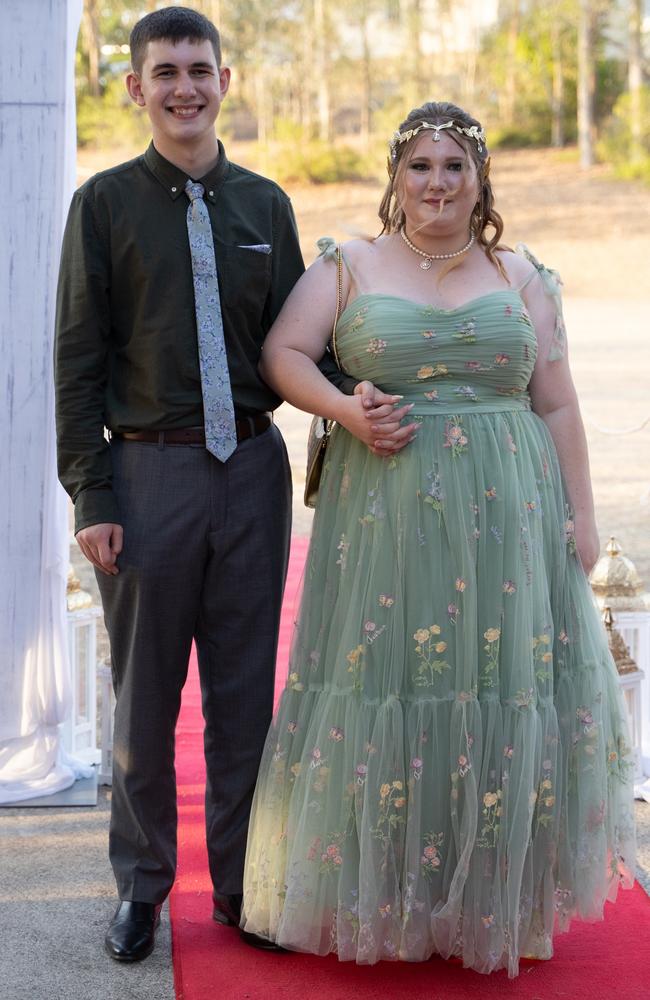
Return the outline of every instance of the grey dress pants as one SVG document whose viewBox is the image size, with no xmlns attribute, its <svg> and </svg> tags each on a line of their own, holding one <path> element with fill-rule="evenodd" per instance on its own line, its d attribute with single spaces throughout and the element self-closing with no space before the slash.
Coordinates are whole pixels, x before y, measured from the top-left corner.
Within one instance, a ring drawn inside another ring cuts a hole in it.
<svg viewBox="0 0 650 1000">
<path fill-rule="evenodd" d="M 217 892 L 241 892 L 249 811 L 265 737 L 271 717 L 277 637 L 290 538 L 291 484 L 286 448 L 275 425 L 264 433 L 241 443 L 227 462 L 222 464 L 199 445 L 168 446 L 116 439 L 111 445 L 115 491 L 125 534 L 116 577 L 97 573 L 110 643 L 116 701 L 110 839 L 110 855 L 120 899 L 159 903 L 167 896 L 175 876 L 177 811 L 174 760 L 175 729 L 192 641 L 196 642 L 201 683 L 206 767 L 206 833 L 211 876 Z"/>
</svg>

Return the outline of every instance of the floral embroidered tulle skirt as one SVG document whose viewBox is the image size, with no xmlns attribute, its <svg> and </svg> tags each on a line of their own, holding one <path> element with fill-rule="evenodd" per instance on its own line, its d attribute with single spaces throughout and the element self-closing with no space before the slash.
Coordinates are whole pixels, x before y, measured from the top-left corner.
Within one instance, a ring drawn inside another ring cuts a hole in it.
<svg viewBox="0 0 650 1000">
<path fill-rule="evenodd" d="M 554 931 L 566 929 L 572 917 L 600 919 L 605 901 L 632 882 L 633 837 L 631 756 L 617 677 L 587 579 L 579 563 L 555 451 L 544 423 L 528 409 L 506 401 L 501 411 L 445 413 L 423 417 L 416 442 L 394 459 L 379 459 L 339 427 L 332 437 L 308 556 L 287 684 L 267 739 L 252 812 L 245 876 L 243 926 L 288 948 L 363 963 L 459 956 L 466 965 L 484 973 L 503 967 L 516 976 L 520 957 L 550 958 Z"/>
</svg>

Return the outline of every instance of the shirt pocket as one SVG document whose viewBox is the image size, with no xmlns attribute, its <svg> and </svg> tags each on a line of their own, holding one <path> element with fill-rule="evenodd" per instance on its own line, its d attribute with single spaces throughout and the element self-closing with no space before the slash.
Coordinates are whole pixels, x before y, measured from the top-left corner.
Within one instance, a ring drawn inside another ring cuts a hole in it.
<svg viewBox="0 0 650 1000">
<path fill-rule="evenodd" d="M 227 307 L 229 313 L 234 312 L 252 322 L 261 321 L 270 286 L 272 254 L 244 247 L 221 244 L 215 244 L 215 250 L 219 280 L 221 302 Z"/>
</svg>

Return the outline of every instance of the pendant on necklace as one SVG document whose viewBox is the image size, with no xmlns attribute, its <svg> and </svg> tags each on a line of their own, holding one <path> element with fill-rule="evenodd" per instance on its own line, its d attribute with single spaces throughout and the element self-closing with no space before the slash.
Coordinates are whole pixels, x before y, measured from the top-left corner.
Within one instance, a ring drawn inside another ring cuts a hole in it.
<svg viewBox="0 0 650 1000">
<path fill-rule="evenodd" d="M 432 260 L 429 258 L 424 258 L 420 263 L 420 268 L 424 270 L 428 270 L 431 268 L 432 264 Z"/>
</svg>

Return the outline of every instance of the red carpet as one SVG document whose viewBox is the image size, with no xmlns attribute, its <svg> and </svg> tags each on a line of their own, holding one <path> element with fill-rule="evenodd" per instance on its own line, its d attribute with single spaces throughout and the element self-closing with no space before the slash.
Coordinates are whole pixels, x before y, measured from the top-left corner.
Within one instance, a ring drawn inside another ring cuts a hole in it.
<svg viewBox="0 0 650 1000">
<path fill-rule="evenodd" d="M 617 905 L 607 906 L 605 922 L 594 924 L 575 924 L 570 933 L 556 938 L 556 956 L 549 962 L 523 962 L 519 978 L 511 981 L 503 971 L 487 977 L 437 959 L 422 964 L 384 963 L 368 968 L 340 962 L 333 956 L 324 959 L 292 954 L 263 954 L 243 944 L 234 929 L 220 927 L 211 920 L 211 890 L 204 839 L 203 798 L 202 720 L 196 663 L 193 659 L 184 693 L 177 742 L 177 771 L 179 791 L 179 853 L 178 878 L 170 899 L 175 983 L 177 1000 L 388 1000 L 465 1000 L 480 993 L 485 997 L 506 997 L 515 1000 L 650 1000 L 650 901 L 638 884 L 632 891 L 620 893 Z M 306 539 L 294 539 L 281 631 L 276 692 L 283 687 L 297 594 L 306 552 Z"/>
</svg>

